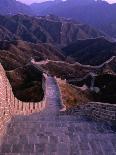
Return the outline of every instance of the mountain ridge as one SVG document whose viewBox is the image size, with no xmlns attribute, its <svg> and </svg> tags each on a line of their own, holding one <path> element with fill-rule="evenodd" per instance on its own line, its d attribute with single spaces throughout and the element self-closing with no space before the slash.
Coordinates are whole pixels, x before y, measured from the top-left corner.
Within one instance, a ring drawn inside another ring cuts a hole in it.
<svg viewBox="0 0 116 155">
<path fill-rule="evenodd" d="M 65 46 L 79 39 L 95 38 L 97 37 L 104 36 L 108 37 L 105 34 L 90 27 L 90 26 L 83 24 L 81 24 L 77 22 L 63 18 L 60 18 L 56 16 L 43 16 L 33 17 L 25 15 L 17 14 L 19 15 L 9 16 L 1 16 L 0 14 L 0 27 L 6 30 L 3 36 L 1 35 L 2 36 L 0 39 L 7 40 L 7 39 L 10 40 L 10 38 L 16 40 L 22 40 L 34 43 L 41 43 L 39 42 L 46 43 L 51 43 L 60 46 Z M 2 32 L 3 34 L 2 30 L 1 28 L 1 34 Z M 52 26 L 52 30 L 51 28 Z M 11 36 L 12 34 L 12 38 Z"/>
<path fill-rule="evenodd" d="M 20 13 L 33 15 L 34 14 L 30 7 L 27 5 L 18 1 L 14 0 L 0 0 L 0 14 L 4 15 L 7 14 L 15 14 Z"/>
<path fill-rule="evenodd" d="M 53 1 L 49 1 L 41 3 L 28 5 L 22 3 L 15 0 L 1 0 L 0 5 L 0 14 L 5 15 L 11 15 L 22 14 L 34 16 L 39 16 L 43 15 L 52 14 L 63 17 L 73 19 L 80 22 L 91 26 L 100 31 L 102 31 L 110 36 L 115 39 L 116 37 L 116 20 L 115 16 L 116 12 L 116 3 L 112 4 L 109 4 L 108 2 L 100 0 L 97 1 L 93 0 L 71 0 L 63 1 L 59 0 Z"/>
<path fill-rule="evenodd" d="M 88 24 L 92 26 L 97 29 L 101 30 L 105 32 L 111 36 L 115 38 L 116 36 L 116 27 L 115 29 L 116 21 L 115 15 L 116 13 L 116 3 L 112 4 L 109 4 L 108 2 L 100 0 L 98 1 L 92 0 L 92 2 L 87 3 L 85 2 L 87 1 L 83 0 L 83 4 L 85 5 L 79 5 L 79 2 L 82 3 L 82 1 L 70 0 L 66 0 L 68 1 L 60 1 L 56 6 L 56 4 L 53 0 L 52 4 L 47 1 L 47 6 L 48 4 L 49 3 L 49 5 L 50 6 L 45 8 L 46 4 L 46 3 L 36 4 L 35 3 L 36 7 L 35 9 L 34 4 L 30 7 L 35 10 L 36 14 L 41 15 L 52 14 L 65 17 L 68 18 L 74 19 L 86 24 Z M 45 9 L 41 10 L 41 4 Z"/>
</svg>

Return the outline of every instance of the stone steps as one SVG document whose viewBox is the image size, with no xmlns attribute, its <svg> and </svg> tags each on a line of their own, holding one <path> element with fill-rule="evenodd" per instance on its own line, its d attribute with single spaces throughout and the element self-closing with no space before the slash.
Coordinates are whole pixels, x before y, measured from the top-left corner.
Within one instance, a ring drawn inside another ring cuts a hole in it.
<svg viewBox="0 0 116 155">
<path fill-rule="evenodd" d="M 49 78 L 47 82 L 48 82 L 49 92 L 54 90 L 54 97 L 50 92 L 48 93 L 46 109 L 39 113 L 34 114 L 29 116 L 18 116 L 14 117 L 8 127 L 6 134 L 3 138 L 0 148 L 0 155 L 116 155 L 116 135 L 107 124 L 95 122 L 88 119 L 83 116 L 81 110 L 76 111 L 76 115 L 67 115 L 69 114 L 59 112 L 59 104 L 60 100 L 58 97 L 59 92 L 57 87 L 55 83 L 52 78 Z M 57 98 L 55 95 L 57 91 Z"/>
<path fill-rule="evenodd" d="M 21 121 L 25 121 L 23 122 L 28 121 L 26 122 L 31 121 L 33 121 L 31 122 L 36 121 L 36 122 L 43 121 L 60 121 L 58 120 L 65 121 L 77 121 L 78 123 L 78 120 L 82 120 L 82 121 L 86 119 L 86 118 L 79 116 L 74 116 L 70 117 L 69 115 L 67 116 L 62 115 L 64 116 L 53 116 L 55 117 L 51 116 L 48 115 L 48 118 L 47 116 L 45 117 L 40 116 L 40 117 L 37 116 L 36 118 L 36 116 L 31 118 L 25 117 L 27 118 L 17 118 L 12 121 L 14 122 Z"/>
</svg>

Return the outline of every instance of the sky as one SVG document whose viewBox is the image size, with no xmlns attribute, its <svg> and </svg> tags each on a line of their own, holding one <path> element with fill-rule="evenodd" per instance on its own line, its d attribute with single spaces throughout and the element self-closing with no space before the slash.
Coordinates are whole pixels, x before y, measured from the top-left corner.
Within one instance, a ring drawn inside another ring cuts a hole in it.
<svg viewBox="0 0 116 155">
<path fill-rule="evenodd" d="M 37 2 L 40 3 L 38 2 L 48 1 L 46 0 L 17 0 L 24 3 L 29 4 L 36 2 Z M 116 3 L 116 0 L 105 0 L 108 1 L 110 3 Z"/>
</svg>

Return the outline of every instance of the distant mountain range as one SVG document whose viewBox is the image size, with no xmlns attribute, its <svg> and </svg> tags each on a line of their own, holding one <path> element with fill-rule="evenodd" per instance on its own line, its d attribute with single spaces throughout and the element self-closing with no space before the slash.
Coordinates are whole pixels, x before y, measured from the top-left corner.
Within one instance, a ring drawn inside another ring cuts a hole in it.
<svg viewBox="0 0 116 155">
<path fill-rule="evenodd" d="M 94 29 L 87 25 L 81 24 L 72 20 L 56 17 L 58 16 L 43 16 L 33 17 L 25 15 L 21 15 L 7 16 L 9 15 L 4 16 L 0 15 L 0 49 L 3 50 L 8 50 L 9 46 L 8 41 L 12 46 L 10 46 L 14 48 L 14 44 L 10 43 L 20 40 L 28 42 L 37 44 L 40 43 L 46 43 L 50 45 L 49 47 L 44 45 L 48 50 L 53 52 L 53 51 L 57 50 L 68 58 L 66 60 L 72 62 L 77 61 L 83 64 L 96 65 L 98 65 L 102 63 L 111 57 L 115 55 L 116 55 L 116 43 L 111 42 L 107 40 L 108 36 L 106 36 L 100 32 Z M 36 56 L 43 60 L 43 59 L 50 58 L 48 53 L 48 57 L 44 52 L 42 56 L 42 54 L 38 55 L 39 54 L 33 56 Z M 23 51 L 28 52 L 28 46 L 25 46 L 25 50 L 24 48 Z M 18 66 L 20 66 L 20 61 L 17 61 Z M 54 46 L 54 50 L 51 47 L 50 49 L 51 45 Z M 54 59 L 57 60 L 57 56 L 56 54 L 56 58 L 53 56 Z M 51 59 L 52 57 L 52 53 L 50 51 Z M 11 53 L 8 57 L 12 57 Z M 24 60 L 22 56 L 20 60 Z M 33 49 L 36 52 L 35 46 Z M 19 50 L 18 56 L 19 55 L 21 55 Z M 9 61 L 8 59 L 5 61 Z M 17 48 L 16 46 L 15 49 Z M 29 58 L 30 59 L 31 55 Z M 9 64 L 10 66 L 10 61 Z"/>
<path fill-rule="evenodd" d="M 74 19 L 83 23 L 89 24 L 90 25 L 100 30 L 101 30 L 115 38 L 116 38 L 116 4 L 110 4 L 105 1 L 100 0 L 94 1 L 96 0 L 70 0 L 64 1 L 58 0 L 60 1 L 55 0 L 57 1 L 50 1 L 38 4 L 32 4 L 31 7 L 32 10 L 35 11 L 36 14 L 41 15 L 52 14 L 65 17 Z"/>
<path fill-rule="evenodd" d="M 95 38 L 97 37 L 104 36 L 106 35 L 94 29 L 87 25 L 78 23 L 73 21 L 64 19 L 65 18 L 60 18 L 53 16 L 37 17 L 33 17 L 25 15 L 18 15 L 10 16 L 6 15 L 8 16 L 0 16 L 0 40 L 22 40 L 34 43 L 42 42 L 43 43 L 51 43 L 60 46 L 64 46 L 68 45 L 73 42 L 78 40 L 79 39 Z"/>
<path fill-rule="evenodd" d="M 0 14 L 4 15 L 9 14 L 15 14 L 19 13 L 26 14 L 33 14 L 31 8 L 28 6 L 15 0 L 0 0 Z"/>
<path fill-rule="evenodd" d="M 26 5 L 15 0 L 0 0 L 0 14 L 4 15 L 9 14 L 13 15 L 14 14 L 22 14 L 33 15 L 37 16 L 51 14 L 64 17 L 73 19 L 78 21 L 82 23 L 88 24 L 98 29 L 99 30 L 103 31 L 114 38 L 116 38 L 116 15 L 115 17 L 116 11 L 116 4 L 110 4 L 105 1 L 99 0 L 71 0 L 63 1 L 61 0 L 49 1 L 41 3 L 35 3 L 29 6 Z"/>
</svg>

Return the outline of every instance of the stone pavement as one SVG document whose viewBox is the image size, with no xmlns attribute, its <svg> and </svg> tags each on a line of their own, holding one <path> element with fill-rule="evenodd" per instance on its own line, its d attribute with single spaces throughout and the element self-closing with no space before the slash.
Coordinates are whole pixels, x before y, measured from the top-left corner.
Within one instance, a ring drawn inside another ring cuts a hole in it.
<svg viewBox="0 0 116 155">
<path fill-rule="evenodd" d="M 111 130 L 110 126 L 103 123 L 99 123 L 89 120 L 81 115 L 81 111 L 79 111 L 77 116 L 71 115 L 62 114 L 59 112 L 60 106 L 60 101 L 58 88 L 53 78 L 49 77 L 47 81 L 48 90 L 47 95 L 47 104 L 46 109 L 39 113 L 33 114 L 29 116 L 16 116 L 11 122 L 7 131 L 7 133 L 4 137 L 3 142 L 0 147 L 0 155 L 116 155 L 116 132 Z"/>
</svg>

